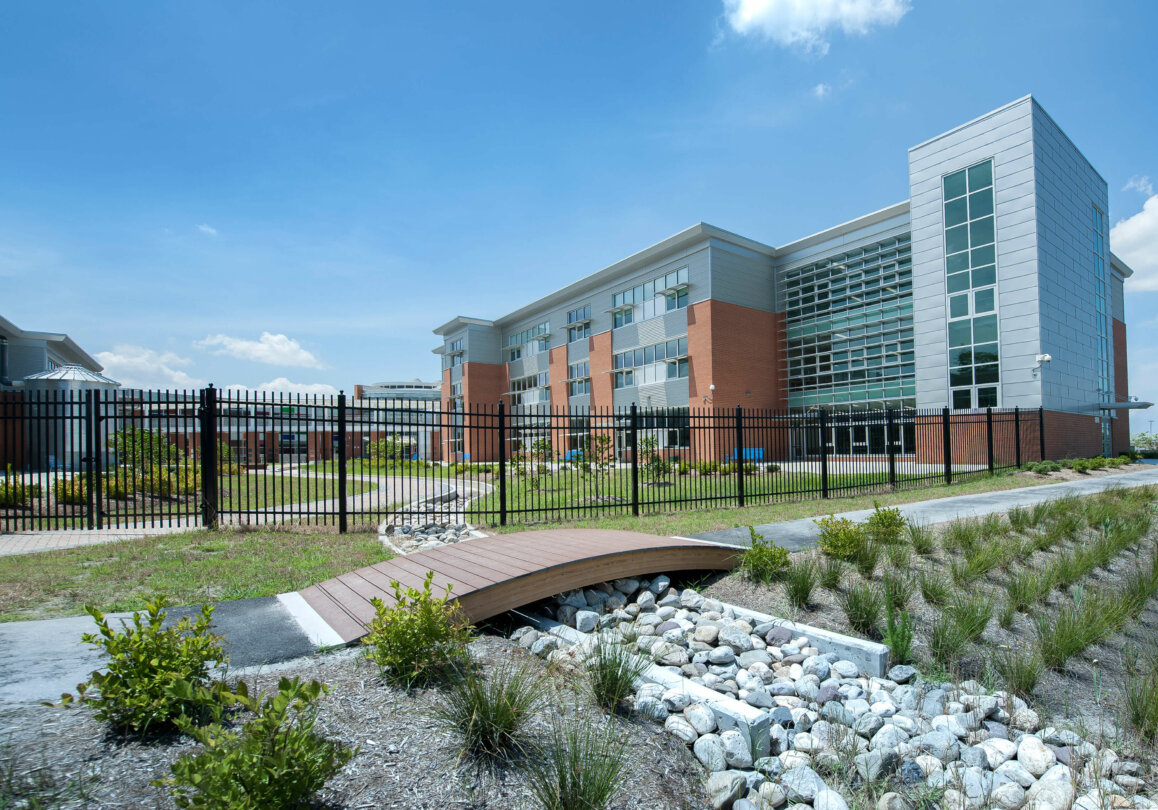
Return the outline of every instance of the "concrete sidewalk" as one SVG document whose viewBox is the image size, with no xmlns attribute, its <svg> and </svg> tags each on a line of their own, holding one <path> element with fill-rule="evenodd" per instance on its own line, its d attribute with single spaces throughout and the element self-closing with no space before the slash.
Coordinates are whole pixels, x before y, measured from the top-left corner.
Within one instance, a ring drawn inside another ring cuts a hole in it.
<svg viewBox="0 0 1158 810">
<path fill-rule="evenodd" d="M 1148 470 L 1010 490 L 959 496 L 916 502 L 897 506 L 908 521 L 923 524 L 941 523 L 961 517 L 979 516 L 1059 498 L 1069 494 L 1080 496 L 1094 494 L 1115 487 L 1158 486 L 1158 467 Z M 814 547 L 819 536 L 819 529 L 813 517 L 777 523 L 761 524 L 754 527 L 758 534 L 793 552 Z M 695 538 L 742 547 L 750 546 L 750 536 L 747 526 L 691 535 Z M 859 521 L 869 517 L 871 509 L 837 513 L 837 516 Z"/>
</svg>

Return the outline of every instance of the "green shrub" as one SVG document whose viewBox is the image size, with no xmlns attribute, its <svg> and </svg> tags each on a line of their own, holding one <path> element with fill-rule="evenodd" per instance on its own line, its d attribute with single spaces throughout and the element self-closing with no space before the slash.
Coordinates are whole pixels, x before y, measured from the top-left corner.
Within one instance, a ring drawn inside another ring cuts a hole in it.
<svg viewBox="0 0 1158 810">
<path fill-rule="evenodd" d="M 866 533 L 862 526 L 846 518 L 838 518 L 832 515 L 815 520 L 820 529 L 818 546 L 825 554 L 846 561 L 853 561 L 859 550 L 867 544 L 868 538 Z"/>
<path fill-rule="evenodd" d="M 767 540 L 751 526 L 749 526 L 751 547 L 742 552 L 738 568 L 747 579 L 755 582 L 766 583 L 782 579 L 789 564 L 790 556 L 788 550 L 777 546 L 771 541 Z"/>
<path fill-rule="evenodd" d="M 878 503 L 874 502 L 874 511 L 866 520 L 864 526 L 870 541 L 885 544 L 900 543 L 907 524 L 903 515 L 898 508 L 882 508 Z"/>
<path fill-rule="evenodd" d="M 696 470 L 699 475 L 704 476 L 712 475 L 718 473 L 720 470 L 720 464 L 716 461 L 701 461 L 696 463 Z"/>
<path fill-rule="evenodd" d="M 1078 473 L 1083 474 L 1088 474 L 1094 467 L 1088 459 L 1075 459 L 1069 464 L 1069 468 Z"/>
<path fill-rule="evenodd" d="M 685 461 L 679 461 L 676 466 L 676 474 L 680 476 L 687 476 L 691 471 L 691 465 Z"/>
<path fill-rule="evenodd" d="M 743 475 L 755 475 L 757 472 L 757 465 L 752 462 L 747 462 L 743 464 Z"/>
<path fill-rule="evenodd" d="M 819 564 L 819 579 L 821 586 L 828 590 L 836 590 L 839 586 L 844 569 L 844 562 L 836 557 L 823 556 Z"/>
<path fill-rule="evenodd" d="M 371 599 L 376 614 L 363 641 L 367 648 L 367 656 L 379 666 L 385 679 L 406 686 L 425 684 L 451 673 L 464 662 L 467 654 L 465 646 L 470 637 L 470 626 L 450 599 L 451 589 L 449 584 L 441 597 L 432 594 L 433 572 L 427 572 L 422 590 L 411 587 L 404 588 L 396 581 L 391 582 L 395 603 L 389 607 L 381 599 Z"/>
<path fill-rule="evenodd" d="M 62 694 L 61 706 L 79 703 L 91 706 L 98 720 L 106 721 L 118 729 L 137 732 L 164 730 L 183 719 L 198 723 L 215 716 L 221 702 L 214 697 L 224 684 L 209 682 L 210 665 L 228 661 L 221 648 L 222 638 L 209 632 L 213 605 L 202 605 L 200 616 L 194 621 L 187 616 L 173 626 L 163 630 L 166 600 L 159 595 L 146 603 L 145 611 L 133 615 L 132 628 L 126 625 L 121 632 L 113 629 L 103 613 L 91 605 L 84 608 L 98 626 L 99 633 L 86 633 L 82 637 L 83 642 L 99 648 L 107 657 L 106 671 L 93 671 L 88 681 L 77 686 L 77 695 Z M 181 681 L 199 688 L 193 698 L 175 698 L 170 692 Z"/>
<path fill-rule="evenodd" d="M 154 468 L 141 475 L 138 484 L 140 490 L 149 495 L 160 498 L 171 498 L 175 488 L 174 476 L 167 469 L 159 468 Z"/>
<path fill-rule="evenodd" d="M 125 500 L 131 497 L 136 491 L 132 477 L 122 472 L 117 473 L 112 473 L 104 475 L 102 489 L 105 496 L 112 499 Z"/>
<path fill-rule="evenodd" d="M 6 476 L 0 480 L 0 508 L 17 508 L 29 506 L 32 499 L 40 497 L 41 491 L 39 485 L 25 483 L 19 476 L 14 474 L 10 463 L 6 469 Z"/>
<path fill-rule="evenodd" d="M 886 625 L 881 641 L 890 649 L 890 661 L 894 664 L 905 664 L 912 660 L 913 633 L 910 614 L 906 611 L 896 611 L 891 604 L 886 603 Z"/>
<path fill-rule="evenodd" d="M 587 721 L 563 728 L 555 724 L 549 741 L 529 764 L 528 777 L 530 790 L 538 806 L 546 810 L 604 810 L 623 786 L 627 774 L 628 756 L 625 737 L 615 735 L 612 725 L 598 730 L 594 722 Z"/>
<path fill-rule="evenodd" d="M 550 682 L 525 665 L 518 667 L 508 664 L 484 677 L 477 668 L 469 667 L 454 680 L 436 710 L 436 716 L 445 727 L 461 736 L 465 752 L 478 757 L 495 759 L 502 758 L 523 750 L 522 733 L 527 722 L 535 713 L 546 705 Z"/>
<path fill-rule="evenodd" d="M 192 495 L 198 491 L 200 487 L 200 477 L 199 468 L 193 464 L 184 464 L 177 467 L 174 473 L 174 481 L 176 492 L 181 495 Z"/>
<path fill-rule="evenodd" d="M 596 703 L 609 712 L 616 712 L 624 699 L 632 692 L 634 685 L 649 665 L 649 661 L 641 655 L 636 654 L 630 646 L 609 636 L 603 636 L 598 640 L 583 665 L 587 684 Z"/>
<path fill-rule="evenodd" d="M 810 601 L 812 593 L 820 576 L 815 563 L 812 559 L 805 559 L 789 566 L 785 576 L 785 582 L 786 594 L 791 605 L 799 609 L 805 609 Z"/>
<path fill-rule="evenodd" d="M 877 588 L 866 583 L 857 582 L 846 592 L 839 597 L 840 604 L 845 613 L 851 628 L 862 635 L 870 636 L 876 632 L 882 610 L 882 596 Z"/>
<path fill-rule="evenodd" d="M 1044 670 L 1042 659 L 1036 650 L 1024 648 L 1005 648 L 998 651 L 992 658 L 992 662 L 1008 691 L 1023 698 L 1029 698 L 1037 684 Z"/>
<path fill-rule="evenodd" d="M 921 524 L 910 524 L 908 526 L 909 539 L 913 549 L 916 553 L 922 556 L 926 556 L 930 555 L 935 551 L 936 545 L 936 540 L 934 532 L 928 526 Z"/>
<path fill-rule="evenodd" d="M 315 703 L 329 688 L 316 681 L 305 682 L 281 678 L 276 695 L 250 697 L 243 681 L 229 699 L 255 715 L 238 732 L 215 724 L 201 728 L 182 722 L 182 728 L 205 747 L 199 752 L 183 754 L 171 765 L 172 777 L 155 781 L 155 785 L 169 787 L 176 806 L 193 810 L 256 810 L 305 807 L 309 799 L 354 756 L 357 751 L 313 732 L 316 719 Z"/>
<path fill-rule="evenodd" d="M 87 503 L 87 491 L 86 479 L 82 476 L 78 475 L 71 478 L 56 478 L 52 484 L 52 489 L 55 500 L 58 504 L 83 505 Z"/>
<path fill-rule="evenodd" d="M 777 473 L 781 471 L 781 465 L 772 463 L 766 465 L 766 471 L 770 473 Z"/>
</svg>

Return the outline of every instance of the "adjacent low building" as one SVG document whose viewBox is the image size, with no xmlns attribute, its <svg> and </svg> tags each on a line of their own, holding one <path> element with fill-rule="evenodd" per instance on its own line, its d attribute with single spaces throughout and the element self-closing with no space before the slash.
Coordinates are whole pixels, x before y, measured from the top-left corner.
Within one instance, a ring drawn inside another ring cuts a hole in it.
<svg viewBox="0 0 1158 810">
<path fill-rule="evenodd" d="M 842 414 L 825 438 L 831 453 L 852 455 L 879 453 L 854 414 L 873 410 L 1043 408 L 1049 457 L 1121 452 L 1129 446 L 1124 283 L 1132 271 L 1109 251 L 1108 184 L 1032 96 L 1027 96 L 912 147 L 908 153 L 910 199 L 777 247 L 701 223 L 496 319 L 457 316 L 435 329 L 443 371 L 441 392 L 444 410 L 469 410 L 503 401 L 520 414 L 564 408 L 576 414 L 631 405 L 664 411 L 665 429 L 655 432 L 662 446 L 678 448 L 689 409 L 734 407 Z M 451 453 L 469 453 L 460 431 L 444 438 Z M 915 431 L 904 432 L 900 452 L 911 452 Z"/>
</svg>

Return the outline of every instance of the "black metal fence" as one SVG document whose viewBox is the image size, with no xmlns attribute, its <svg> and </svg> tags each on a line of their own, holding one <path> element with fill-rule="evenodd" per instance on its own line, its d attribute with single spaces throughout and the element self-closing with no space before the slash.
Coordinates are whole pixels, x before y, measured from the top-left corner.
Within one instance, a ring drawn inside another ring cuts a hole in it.
<svg viewBox="0 0 1158 810">
<path fill-rule="evenodd" d="M 397 524 L 540 522 L 853 495 L 967 480 L 1045 458 L 1044 416 L 1041 410 L 989 409 L 979 411 L 911 410 L 794 413 L 748 409 L 509 409 L 503 405 L 444 411 L 437 402 L 350 400 L 346 397 L 255 394 L 210 388 L 197 391 L 104 390 L 0 393 L 0 531 L 291 522 L 352 526 L 390 521 Z"/>
</svg>

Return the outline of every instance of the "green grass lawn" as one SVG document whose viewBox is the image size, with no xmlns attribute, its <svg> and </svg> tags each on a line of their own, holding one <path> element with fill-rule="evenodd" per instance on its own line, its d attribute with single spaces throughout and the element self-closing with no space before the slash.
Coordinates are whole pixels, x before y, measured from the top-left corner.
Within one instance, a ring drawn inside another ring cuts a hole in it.
<svg viewBox="0 0 1158 810">
<path fill-rule="evenodd" d="M 748 506 L 743 508 L 697 504 L 677 505 L 664 512 L 654 511 L 636 518 L 623 514 L 550 522 L 550 528 L 567 527 L 628 530 L 664 536 L 694 534 L 738 526 L 777 522 L 870 508 L 876 503 L 887 506 L 954 496 L 1005 490 L 1057 482 L 1014 473 L 1000 473 L 992 477 L 987 475 L 964 483 L 924 487 L 908 490 L 821 499 L 813 494 L 810 499 Z M 545 522 L 537 523 L 525 516 L 513 515 L 509 526 L 497 530 L 505 532 L 542 528 Z"/>
<path fill-rule="evenodd" d="M 390 559 L 393 555 L 384 548 L 373 533 L 344 534 L 303 527 L 292 531 L 193 531 L 57 551 L 0 557 L 0 621 L 39 619 L 81 614 L 86 603 L 110 612 L 141 609 L 147 597 L 160 592 L 176 605 L 264 596 L 296 590 L 360 567 Z"/>
<path fill-rule="evenodd" d="M 286 475 L 265 475 L 260 472 L 225 477 L 219 481 L 220 510 L 227 511 L 264 509 L 268 507 L 334 499 L 338 498 L 338 483 L 337 479 Z M 347 495 L 354 495 L 374 489 L 376 485 L 372 482 L 347 478 Z"/>
</svg>

